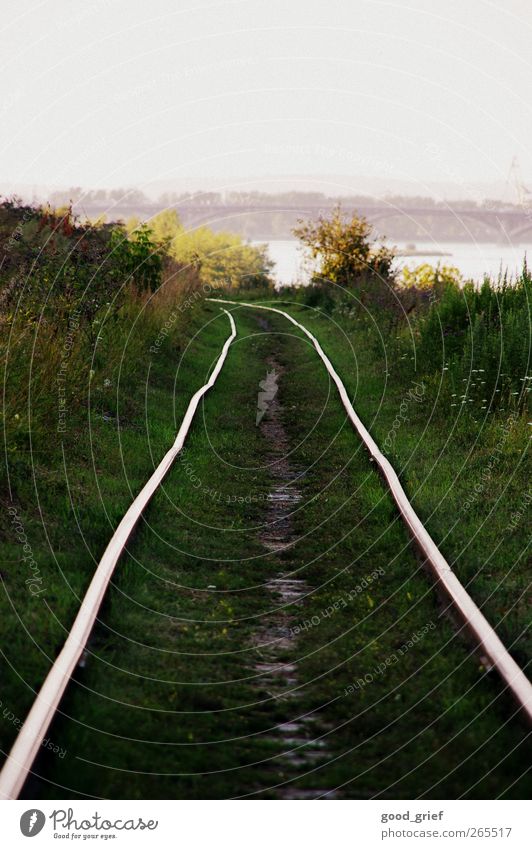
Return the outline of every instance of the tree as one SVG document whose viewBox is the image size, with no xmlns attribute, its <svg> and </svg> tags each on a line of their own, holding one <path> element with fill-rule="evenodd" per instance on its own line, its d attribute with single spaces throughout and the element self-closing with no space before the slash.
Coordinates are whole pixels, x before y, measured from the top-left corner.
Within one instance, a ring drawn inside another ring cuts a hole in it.
<svg viewBox="0 0 532 849">
<path fill-rule="evenodd" d="M 183 233 L 183 228 L 176 211 L 170 209 L 159 213 L 151 220 L 151 226 L 154 240 L 164 248 L 166 252 L 172 254 L 176 244 L 176 237 Z"/>
<path fill-rule="evenodd" d="M 145 224 L 140 224 L 129 236 L 124 228 L 118 226 L 113 228 L 111 235 L 111 255 L 116 262 L 118 272 L 122 280 L 132 280 L 142 290 L 154 292 L 160 286 L 163 262 L 160 252 L 160 247 L 155 243 L 151 229 Z"/>
<path fill-rule="evenodd" d="M 315 221 L 300 221 L 293 231 L 295 236 L 308 248 L 312 260 L 318 261 L 314 276 L 315 282 L 329 281 L 344 287 L 354 287 L 376 278 L 382 281 L 393 282 L 392 264 L 394 259 L 393 251 L 382 245 L 377 245 L 371 238 L 372 227 L 365 218 L 355 216 L 347 217 L 342 213 L 341 206 L 336 206 L 330 217 L 321 216 Z"/>
<path fill-rule="evenodd" d="M 216 232 L 205 226 L 189 231 L 184 229 L 175 211 L 167 210 L 152 218 L 151 225 L 154 240 L 179 263 L 192 266 L 198 269 L 202 282 L 215 287 L 246 288 L 271 285 L 269 274 L 274 266 L 267 254 L 267 246 L 256 246 L 245 243 L 240 236 L 226 232 Z"/>
</svg>

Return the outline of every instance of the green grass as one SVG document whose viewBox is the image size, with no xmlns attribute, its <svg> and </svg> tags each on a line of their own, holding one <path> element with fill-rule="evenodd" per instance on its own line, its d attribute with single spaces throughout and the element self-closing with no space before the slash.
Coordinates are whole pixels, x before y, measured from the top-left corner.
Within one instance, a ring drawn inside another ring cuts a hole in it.
<svg viewBox="0 0 532 849">
<path fill-rule="evenodd" d="M 322 716 L 326 744 L 337 759 L 300 780 L 301 786 L 325 789 L 342 785 L 348 797 L 431 798 L 518 796 L 526 792 L 526 729 L 511 718 L 516 709 L 495 678 L 487 674 L 441 605 L 431 581 L 413 555 L 404 526 L 385 487 L 345 416 L 314 351 L 304 343 L 287 345 L 286 362 L 298 380 L 285 383 L 282 396 L 292 439 L 306 438 L 294 457 L 306 472 L 303 481 L 306 502 L 297 519 L 301 538 L 289 563 L 313 588 L 300 619 L 312 623 L 299 634 L 300 668 L 305 677 L 301 706 Z M 315 333 L 355 396 L 355 406 L 380 441 L 390 426 L 402 394 L 399 386 L 380 396 L 384 377 L 371 357 L 371 346 L 351 332 L 347 340 L 329 320 L 297 308 L 290 311 Z M 526 578 L 518 568 L 507 578 L 508 554 L 488 548 L 497 532 L 485 530 L 483 540 L 468 548 L 456 568 L 462 579 L 484 567 L 478 550 L 491 554 L 491 577 L 485 576 L 480 593 L 475 580 L 470 588 L 480 603 L 492 592 L 490 613 L 507 604 L 514 616 L 505 618 L 505 633 L 497 615 L 494 623 L 514 648 L 521 636 L 523 609 L 516 605 L 516 591 L 522 591 Z M 410 474 L 424 478 L 433 465 L 443 461 L 425 445 L 424 460 L 413 450 L 428 420 L 416 403 L 418 415 L 404 429 L 412 441 L 404 443 L 399 432 L 396 444 L 407 452 L 400 472 L 420 512 L 448 557 L 457 517 L 452 506 L 450 514 L 441 509 L 435 523 L 425 490 L 409 485 Z M 435 501 L 446 491 L 452 463 L 461 457 L 454 447 L 442 482 L 435 467 L 430 476 Z M 435 623 L 417 644 L 396 661 L 385 664 L 412 635 L 423 630 L 427 623 Z M 348 594 L 379 567 L 385 572 L 364 591 Z M 374 680 L 359 687 L 351 686 L 368 673 Z M 457 532 L 479 536 L 476 524 Z M 518 553 L 524 532 L 512 541 Z M 355 370 L 349 342 L 353 343 L 358 365 Z M 430 425 L 424 441 L 428 442 L 434 431 Z M 490 508 L 483 499 L 478 513 Z M 282 318 L 271 319 L 280 330 Z M 417 441 L 412 428 L 418 420 Z M 384 663 L 386 671 L 374 673 Z M 324 615 L 337 602 L 337 609 Z"/>
<path fill-rule="evenodd" d="M 393 502 L 352 428 L 312 346 L 281 317 L 267 316 L 272 330 L 262 331 L 252 309 L 237 310 L 238 340 L 232 346 L 225 367 L 197 416 L 183 455 L 154 498 L 119 565 L 90 643 L 86 667 L 79 669 L 49 735 L 66 753 L 62 758 L 48 754 L 38 765 L 43 780 L 27 791 L 50 798 L 100 796 L 113 798 L 225 798 L 235 796 L 281 797 L 288 786 L 321 794 L 340 786 L 339 794 L 349 798 L 521 797 L 526 793 L 525 730 L 496 677 L 487 674 L 442 606 L 415 557 Z M 30 478 L 21 488 L 21 516 L 46 583 L 46 594 L 32 599 L 20 579 L 20 549 L 11 541 L 10 594 L 31 638 L 5 600 L 3 645 L 15 672 L 8 672 L 5 703 L 21 717 L 63 638 L 111 530 L 170 443 L 191 394 L 203 382 L 228 333 L 227 319 L 210 303 L 193 314 L 185 337 L 194 339 L 185 351 L 185 340 L 176 333 L 152 361 L 150 380 L 127 381 L 127 391 L 119 393 L 119 423 L 91 414 L 92 441 L 77 418 L 81 441 L 61 465 L 42 469 L 37 476 L 37 496 Z M 408 424 L 398 429 L 392 458 L 416 507 L 488 616 L 503 605 L 512 612 L 493 623 L 524 658 L 528 646 L 521 634 L 525 610 L 516 604 L 523 571 L 516 567 L 508 578 L 508 555 L 516 557 L 525 537 L 522 523 L 499 548 L 500 525 L 512 513 L 508 500 L 501 501 L 490 485 L 466 514 L 456 512 L 470 490 L 471 423 L 453 423 L 437 405 L 431 417 L 423 403 L 410 403 Z M 294 307 L 293 312 L 319 337 L 355 398 L 355 406 L 381 444 L 390 429 L 414 373 L 399 381 L 390 366 L 387 380 L 372 339 L 346 319 L 334 327 L 328 318 Z M 281 556 L 267 556 L 258 538 L 271 485 L 267 445 L 254 417 L 259 383 L 273 351 L 286 370 L 279 384 L 284 421 L 303 498 L 293 517 L 299 540 Z M 252 667 L 257 659 L 250 642 L 273 605 L 264 583 L 286 568 L 305 580 L 312 591 L 288 611 L 294 638 L 282 659 L 297 663 L 295 697 L 283 702 L 272 698 Z M 298 767 L 281 755 L 289 743 L 273 730 L 278 723 L 310 716 L 315 734 L 323 739 L 323 761 L 304 760 Z M 519 493 L 525 470 L 515 460 L 525 446 L 519 422 L 493 472 L 493 481 L 506 482 L 510 466 L 514 472 L 512 493 Z M 476 441 L 473 467 L 481 470 L 497 442 L 497 422 Z M 6 745 L 17 730 L 5 719 L 0 728 Z M 48 544 L 39 516 L 39 503 L 49 532 Z M 424 633 L 401 654 L 401 648 L 416 634 Z M 489 511 L 496 512 L 499 538 Z"/>
<path fill-rule="evenodd" d="M 256 735 L 271 718 L 258 701 L 245 647 L 263 610 L 263 580 L 276 572 L 258 542 L 256 530 L 269 479 L 259 463 L 266 448 L 254 423 L 258 385 L 264 374 L 268 340 L 243 323 L 221 376 L 199 410 L 183 456 L 176 463 L 150 505 L 127 555 L 120 564 L 91 643 L 87 667 L 79 673 L 62 707 L 65 717 L 58 719 L 50 733 L 68 753 L 63 760 L 54 759 L 47 765 L 45 795 L 93 795 L 124 798 L 161 797 L 216 797 L 243 794 L 260 781 L 276 748 L 269 739 L 257 740 Z M 225 316 L 206 326 L 187 352 L 176 376 L 177 420 L 184 402 L 203 381 L 230 327 Z M 148 392 L 143 452 L 148 454 L 152 442 L 170 444 L 176 424 L 172 409 L 172 388 L 167 380 L 166 396 Z M 109 477 L 103 501 L 115 505 L 114 478 Z M 219 312 L 217 307 L 205 307 L 202 320 L 209 321 Z M 245 764 L 267 759 L 264 768 L 245 768 Z M 95 458 L 104 464 L 108 456 L 105 445 Z M 132 446 L 127 446 L 127 468 L 132 457 Z"/>
<path fill-rule="evenodd" d="M 479 410 L 453 406 L 450 378 L 446 371 L 426 376 L 422 362 L 408 366 L 387 356 L 386 341 L 380 337 L 381 353 L 376 355 L 377 328 L 369 329 L 341 316 L 330 319 L 314 311 L 297 309 L 298 316 L 319 338 L 351 394 L 355 408 L 381 448 L 385 449 L 418 513 L 460 578 L 522 666 L 530 661 L 532 647 L 530 641 L 530 613 L 526 602 L 531 576 L 528 554 L 529 465 L 528 456 L 530 429 L 526 416 L 509 409 L 482 415 Z M 424 388 L 420 401 L 412 399 L 411 389 L 422 384 Z"/>
<path fill-rule="evenodd" d="M 33 573 L 22 559 L 24 552 L 7 509 L 3 513 L 2 573 L 3 585 L 1 618 L 3 663 L 3 708 L 19 719 L 23 718 L 39 685 L 65 637 L 97 563 L 116 525 L 175 437 L 175 425 L 186 408 L 190 395 L 201 386 L 230 329 L 226 318 L 217 318 L 207 336 L 200 333 L 191 343 L 190 354 L 184 357 L 179 371 L 179 392 L 174 396 L 174 382 L 180 357 L 176 347 L 201 330 L 205 317 L 189 312 L 187 331 L 180 326 L 157 356 L 149 357 L 150 336 L 144 340 L 144 356 L 124 366 L 118 391 L 119 402 L 109 397 L 105 409 L 116 414 L 105 419 L 97 406 L 74 405 L 69 409 L 68 430 L 63 442 L 55 432 L 56 419 L 51 421 L 48 434 L 33 433 L 32 453 L 19 451 L 10 465 L 13 502 L 42 580 L 43 592 L 33 596 L 25 582 Z M 4 751 L 14 739 L 17 724 L 2 721 L 0 731 Z M 117 393 L 116 381 L 112 387 L 103 389 L 104 373 L 92 388 L 92 399 L 98 399 L 98 392 Z"/>
</svg>

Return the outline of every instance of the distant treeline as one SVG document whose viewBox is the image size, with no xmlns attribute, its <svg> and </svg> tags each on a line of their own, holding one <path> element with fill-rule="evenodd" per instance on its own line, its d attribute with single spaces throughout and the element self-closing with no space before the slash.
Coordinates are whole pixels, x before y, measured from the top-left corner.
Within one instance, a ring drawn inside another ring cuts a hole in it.
<svg viewBox="0 0 532 849">
<path fill-rule="evenodd" d="M 230 191 L 164 192 L 155 200 L 136 188 L 98 189 L 84 189 L 80 186 L 54 192 L 50 196 L 50 203 L 55 205 L 76 204 L 90 204 L 128 205 L 134 204 L 165 207 L 190 203 L 208 206 L 230 205 L 297 206 L 318 205 L 331 206 L 337 203 L 347 206 L 382 206 L 383 201 L 391 206 L 405 207 L 446 208 L 450 205 L 457 208 L 480 209 L 520 210 L 520 205 L 493 199 L 486 199 L 480 202 L 468 198 L 455 200 L 451 202 L 420 195 L 387 195 L 383 198 L 377 198 L 362 194 L 338 195 L 332 196 L 319 192 L 288 191 L 275 193 L 255 191 Z"/>
<path fill-rule="evenodd" d="M 77 213 L 93 219 L 103 215 L 108 220 L 124 220 L 132 216 L 148 221 L 161 210 L 176 208 L 183 224 L 188 230 L 206 224 L 214 231 L 231 231 L 249 240 L 289 239 L 299 219 L 316 213 L 318 209 L 331 209 L 338 202 L 345 210 L 362 211 L 371 218 L 371 208 L 375 207 L 378 219 L 375 225 L 378 235 L 397 241 L 468 241 L 491 242 L 502 236 L 483 216 L 462 218 L 458 215 L 441 215 L 441 209 L 480 211 L 484 210 L 505 212 L 523 211 L 518 205 L 487 199 L 480 202 L 471 199 L 455 200 L 452 204 L 429 197 L 417 196 L 389 195 L 382 199 L 356 194 L 333 198 L 319 192 L 292 191 L 273 193 L 254 191 L 231 191 L 165 192 L 155 201 L 138 189 L 85 190 L 80 187 L 72 187 L 67 190 L 52 193 L 50 201 L 56 208 L 71 204 Z M 384 216 L 380 214 L 383 206 L 387 206 L 392 214 Z M 437 215 L 430 215 L 432 209 L 439 211 Z M 400 211 L 393 215 L 394 208 Z M 409 209 L 417 211 L 408 214 Z"/>
</svg>

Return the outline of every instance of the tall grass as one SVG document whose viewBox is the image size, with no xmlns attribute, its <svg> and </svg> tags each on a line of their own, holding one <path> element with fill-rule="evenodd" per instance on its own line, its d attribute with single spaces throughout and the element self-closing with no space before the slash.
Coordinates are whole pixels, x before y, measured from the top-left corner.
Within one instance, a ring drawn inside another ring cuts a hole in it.
<svg viewBox="0 0 532 849">
<path fill-rule="evenodd" d="M 120 228 L 96 228 L 81 226 L 72 221 L 69 213 L 62 217 L 53 217 L 50 212 L 7 203 L 0 206 L 0 242 L 4 248 L 4 258 L 0 272 L 0 363 L 2 370 L 3 398 L 1 414 L 7 464 L 1 466 L 0 489 L 6 496 L 9 476 L 10 491 L 28 475 L 33 462 L 48 462 L 66 444 L 75 445 L 86 426 L 89 413 L 115 418 L 118 380 L 127 407 L 128 392 L 146 371 L 150 347 L 172 314 L 170 339 L 177 339 L 201 290 L 198 272 L 161 255 L 145 229 L 137 240 L 126 239 Z"/>
<path fill-rule="evenodd" d="M 527 407 L 531 380 L 530 369 L 531 343 L 531 310 L 532 279 L 526 264 L 517 281 L 485 279 L 479 288 L 470 282 L 461 287 L 448 284 L 429 307 L 413 319 L 413 337 L 416 343 L 418 367 L 425 373 L 448 372 L 447 385 L 452 388 L 451 396 L 457 399 L 454 403 L 472 403 L 484 410 L 501 407 L 521 411 Z M 403 350 L 402 357 L 410 346 L 404 328 L 400 334 L 398 350 Z"/>
<path fill-rule="evenodd" d="M 435 379 L 443 374 L 446 379 L 439 387 L 439 392 L 449 396 L 453 404 L 474 403 L 474 410 L 507 409 L 521 412 L 527 409 L 532 381 L 531 356 L 531 332 L 532 276 L 526 264 L 518 278 L 513 281 L 504 276 L 495 281 L 487 277 L 479 287 L 470 281 L 461 286 L 451 280 L 430 290 L 402 289 L 392 278 L 387 284 L 392 297 L 383 305 L 381 288 L 374 295 L 365 287 L 362 298 L 357 287 L 345 288 L 329 285 L 312 285 L 305 287 L 293 287 L 280 293 L 281 298 L 298 302 L 366 328 L 373 344 L 381 355 L 385 352 L 388 362 L 395 367 L 397 376 L 404 372 L 410 379 L 413 362 L 418 375 Z"/>
</svg>

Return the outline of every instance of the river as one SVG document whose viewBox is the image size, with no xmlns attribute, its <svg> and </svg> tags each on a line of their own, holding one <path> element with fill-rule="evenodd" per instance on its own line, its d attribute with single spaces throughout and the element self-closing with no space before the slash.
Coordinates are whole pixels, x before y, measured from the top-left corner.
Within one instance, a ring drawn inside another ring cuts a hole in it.
<svg viewBox="0 0 532 849">
<path fill-rule="evenodd" d="M 497 278 L 501 268 L 514 276 L 521 269 L 526 252 L 532 257 L 532 244 L 508 245 L 501 245 L 494 243 L 484 243 L 478 244 L 470 242 L 440 243 L 417 242 L 415 248 L 421 255 L 414 257 L 398 257 L 397 262 L 398 267 L 406 264 L 410 267 L 426 262 L 434 265 L 438 263 L 457 267 L 466 279 L 481 280 L 486 273 Z M 271 257 L 275 264 L 274 275 L 278 284 L 288 284 L 292 282 L 306 282 L 308 278 L 298 241 L 292 240 L 272 240 L 266 242 Z M 449 256 L 429 256 L 430 252 L 437 250 Z M 397 247 L 402 250 L 406 247 L 405 243 L 398 242 Z"/>
</svg>

